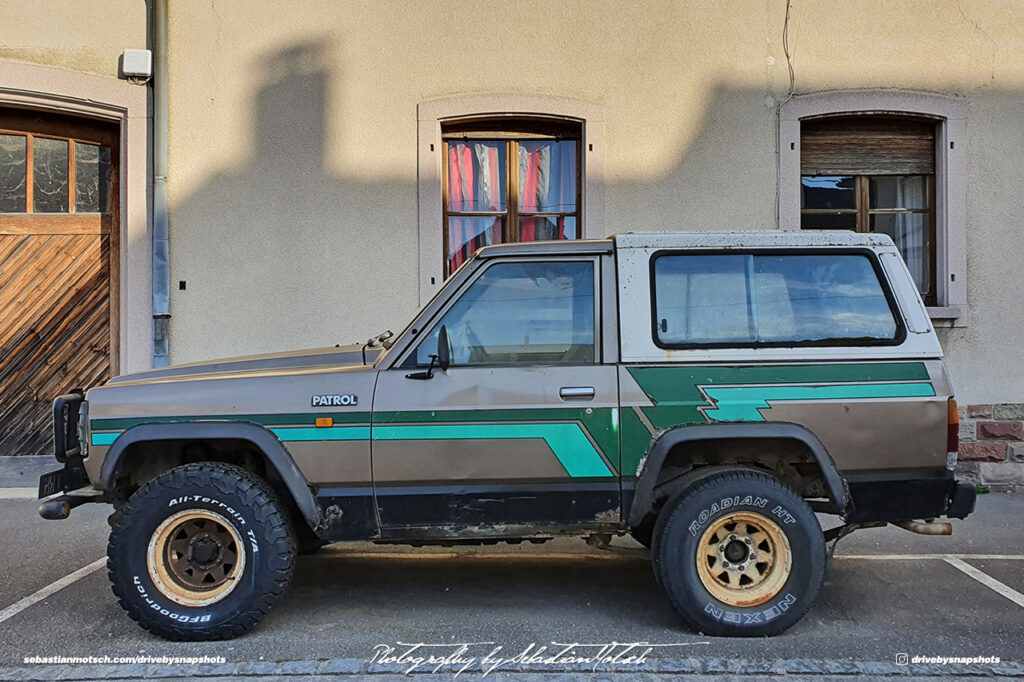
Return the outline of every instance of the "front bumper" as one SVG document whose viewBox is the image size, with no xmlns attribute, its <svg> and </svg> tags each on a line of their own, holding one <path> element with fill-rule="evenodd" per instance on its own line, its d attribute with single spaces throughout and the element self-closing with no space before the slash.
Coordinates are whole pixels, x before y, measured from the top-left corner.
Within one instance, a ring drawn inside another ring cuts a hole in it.
<svg viewBox="0 0 1024 682">
<path fill-rule="evenodd" d="M 42 502 L 38 511 L 42 517 L 48 519 L 62 519 L 67 517 L 71 509 L 86 502 L 102 499 L 102 492 L 93 488 L 83 463 L 85 454 L 79 430 L 80 418 L 86 404 L 82 391 L 76 390 L 54 399 L 53 412 L 54 434 L 54 457 L 64 467 L 41 475 L 39 483 L 38 497 Z"/>
</svg>

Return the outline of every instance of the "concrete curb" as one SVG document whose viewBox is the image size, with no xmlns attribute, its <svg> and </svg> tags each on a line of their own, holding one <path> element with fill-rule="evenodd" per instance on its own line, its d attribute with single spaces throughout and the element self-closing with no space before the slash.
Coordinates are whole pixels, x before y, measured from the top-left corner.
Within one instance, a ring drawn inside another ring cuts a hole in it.
<svg viewBox="0 0 1024 682">
<path fill-rule="evenodd" d="M 796 659 L 752 660 L 742 659 L 652 658 L 638 665 L 572 665 L 555 668 L 549 666 L 512 664 L 503 666 L 487 675 L 487 679 L 562 679 L 585 677 L 626 677 L 635 678 L 685 675 L 723 679 L 730 677 L 824 679 L 835 677 L 865 676 L 870 678 L 889 677 L 904 679 L 925 678 L 1024 677 L 1024 665 L 1009 662 L 994 664 L 918 664 L 898 665 L 894 662 Z M 178 679 L 273 678 L 363 676 L 379 679 L 392 676 L 400 678 L 410 665 L 387 664 L 377 665 L 363 659 L 343 658 L 324 660 L 273 662 L 269 661 L 175 666 L 150 664 L 90 665 L 42 665 L 0 668 L 0 680 L 90 680 L 107 679 L 130 680 Z M 470 679 L 480 677 L 484 671 L 478 661 L 459 676 Z M 443 666 L 436 674 L 452 677 L 459 669 Z M 413 676 L 431 675 L 433 670 L 421 668 L 413 672 Z"/>
<path fill-rule="evenodd" d="M 39 477 L 46 472 L 60 468 L 60 464 L 50 455 L 42 456 L 0 456 L 0 488 L 25 488 L 38 489 Z"/>
</svg>

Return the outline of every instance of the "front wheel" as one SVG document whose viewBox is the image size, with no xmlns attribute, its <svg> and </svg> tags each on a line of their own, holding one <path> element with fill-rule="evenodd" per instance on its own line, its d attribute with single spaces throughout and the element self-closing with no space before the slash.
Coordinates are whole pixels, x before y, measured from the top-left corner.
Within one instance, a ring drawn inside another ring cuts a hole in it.
<svg viewBox="0 0 1024 682">
<path fill-rule="evenodd" d="M 773 477 L 756 471 L 734 470 L 713 474 L 677 494 L 663 509 L 656 528 L 652 559 L 657 577 L 675 609 L 692 629 L 711 635 L 732 636 L 756 636 L 777 634 L 797 622 L 810 609 L 823 581 L 825 565 L 825 541 L 816 517 L 801 497 Z"/>
<path fill-rule="evenodd" d="M 291 579 L 296 551 L 295 535 L 288 518 L 272 488 L 264 480 L 236 466 L 219 463 L 197 463 L 177 467 L 150 480 L 131 497 L 113 526 L 108 546 L 108 572 L 113 591 L 130 617 L 144 628 L 164 638 L 174 640 L 214 640 L 231 638 L 252 630 L 282 596 Z"/>
</svg>

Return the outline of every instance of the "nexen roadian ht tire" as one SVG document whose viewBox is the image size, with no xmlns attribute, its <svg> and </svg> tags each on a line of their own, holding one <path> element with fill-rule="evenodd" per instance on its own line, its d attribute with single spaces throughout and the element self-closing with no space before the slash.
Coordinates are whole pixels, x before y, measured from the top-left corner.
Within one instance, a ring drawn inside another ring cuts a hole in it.
<svg viewBox="0 0 1024 682">
<path fill-rule="evenodd" d="M 293 529 L 272 488 L 260 478 L 236 466 L 219 463 L 197 463 L 177 467 L 150 480 L 131 497 L 111 532 L 108 547 L 108 572 L 114 594 L 132 619 L 148 630 L 170 640 L 215 640 L 236 637 L 251 630 L 283 595 L 292 577 L 296 547 Z"/>
<path fill-rule="evenodd" d="M 825 543 L 818 521 L 802 498 L 770 475 L 748 470 L 718 472 L 681 491 L 667 503 L 658 520 L 652 560 L 661 585 L 672 604 L 689 627 L 705 634 L 725 636 L 759 636 L 779 633 L 798 621 L 810 608 L 822 584 L 825 566 Z"/>
</svg>

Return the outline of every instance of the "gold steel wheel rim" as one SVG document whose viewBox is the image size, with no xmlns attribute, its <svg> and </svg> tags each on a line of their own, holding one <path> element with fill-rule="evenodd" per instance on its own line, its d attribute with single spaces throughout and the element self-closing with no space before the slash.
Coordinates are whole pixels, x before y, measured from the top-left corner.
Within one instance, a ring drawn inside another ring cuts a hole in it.
<svg viewBox="0 0 1024 682">
<path fill-rule="evenodd" d="M 791 572 L 792 556 L 788 540 L 777 523 L 762 514 L 751 512 L 737 512 L 718 519 L 705 530 L 698 545 L 696 561 L 698 574 L 704 587 L 720 602 L 736 607 L 750 607 L 762 604 L 776 596 L 785 584 Z"/>
<path fill-rule="evenodd" d="M 152 534 L 147 550 L 147 566 L 150 579 L 162 594 L 176 603 L 186 606 L 197 607 L 212 604 L 225 598 L 236 586 L 245 569 L 245 547 L 240 534 L 231 522 L 221 515 L 211 511 L 195 509 L 179 512 L 164 520 Z"/>
</svg>

